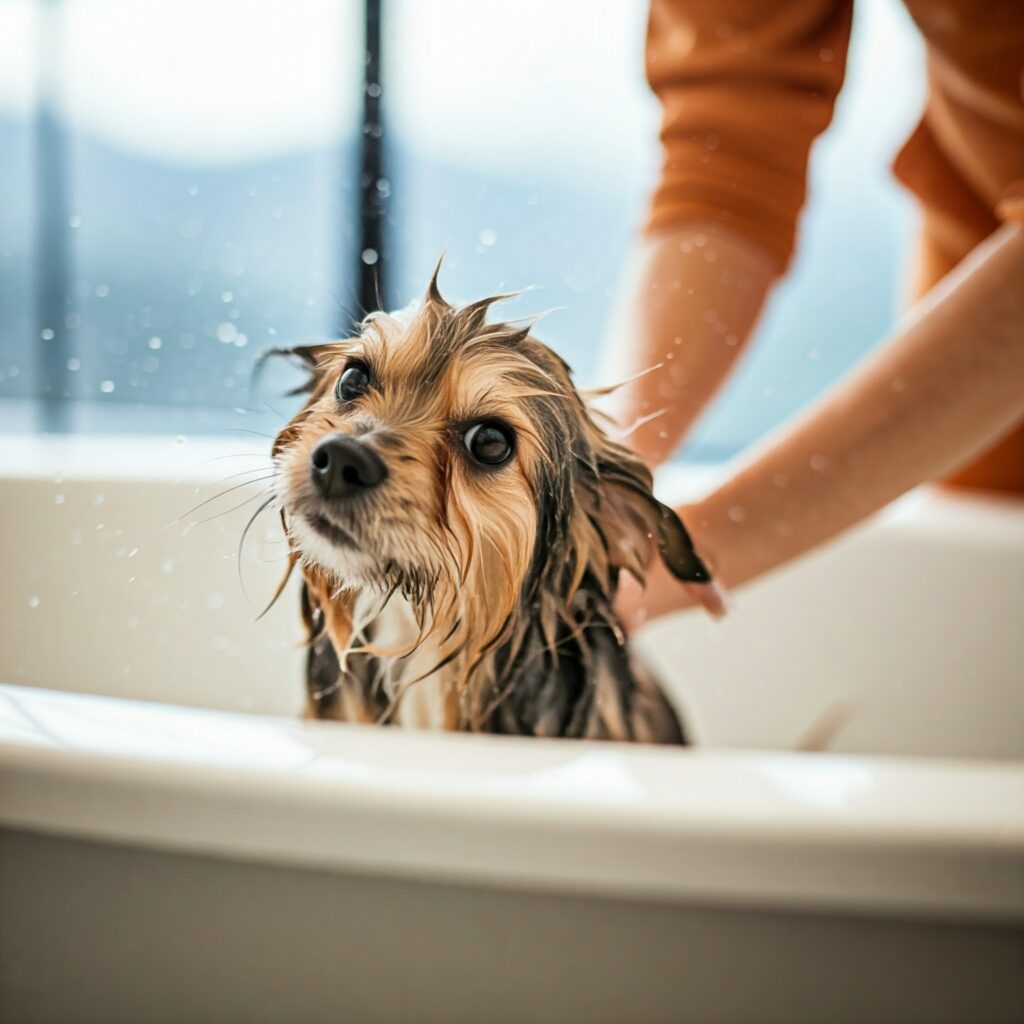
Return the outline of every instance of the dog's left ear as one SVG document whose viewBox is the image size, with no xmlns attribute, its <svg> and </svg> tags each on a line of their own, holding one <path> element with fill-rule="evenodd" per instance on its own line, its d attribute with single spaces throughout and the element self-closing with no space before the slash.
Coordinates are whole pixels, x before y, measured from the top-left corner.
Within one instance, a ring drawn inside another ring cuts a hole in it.
<svg viewBox="0 0 1024 1024">
<path fill-rule="evenodd" d="M 644 577 L 652 540 L 666 568 L 682 582 L 704 584 L 712 583 L 711 573 L 697 553 L 687 530 L 675 512 L 656 498 L 652 492 L 653 480 L 645 465 L 627 449 L 606 439 L 598 453 L 593 472 L 598 502 L 592 515 L 607 543 L 611 564 L 628 570 L 641 581 Z"/>
</svg>

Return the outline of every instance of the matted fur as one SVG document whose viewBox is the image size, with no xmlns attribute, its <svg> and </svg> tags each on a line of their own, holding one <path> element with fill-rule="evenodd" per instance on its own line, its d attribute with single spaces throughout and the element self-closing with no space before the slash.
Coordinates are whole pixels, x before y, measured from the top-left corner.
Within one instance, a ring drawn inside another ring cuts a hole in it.
<svg viewBox="0 0 1024 1024">
<path fill-rule="evenodd" d="M 710 578 L 676 515 L 652 497 L 650 473 L 635 455 L 602 432 L 572 383 L 568 366 L 519 324 L 485 322 L 493 297 L 457 309 L 440 297 L 435 275 L 420 306 L 400 313 L 368 315 L 354 339 L 293 350 L 311 370 L 308 402 L 273 444 L 280 508 L 293 558 L 304 576 L 303 613 L 309 637 L 309 712 L 312 716 L 381 723 L 412 721 L 417 688 L 430 687 L 429 709 L 415 724 L 458 730 L 682 742 L 681 726 L 660 691 L 630 663 L 612 605 L 622 570 L 642 580 L 654 546 L 679 579 L 706 584 Z M 326 503 L 311 483 L 310 457 L 317 443 L 329 434 L 348 435 L 371 447 L 389 469 L 382 486 L 341 502 Z M 496 419 L 515 431 L 515 454 L 500 467 L 481 467 L 468 458 L 461 436 L 471 423 Z M 343 405 L 334 394 L 339 376 L 354 359 L 370 367 L 374 386 L 354 402 Z M 350 543 L 333 545 L 308 525 L 320 515 L 348 534 Z"/>
</svg>

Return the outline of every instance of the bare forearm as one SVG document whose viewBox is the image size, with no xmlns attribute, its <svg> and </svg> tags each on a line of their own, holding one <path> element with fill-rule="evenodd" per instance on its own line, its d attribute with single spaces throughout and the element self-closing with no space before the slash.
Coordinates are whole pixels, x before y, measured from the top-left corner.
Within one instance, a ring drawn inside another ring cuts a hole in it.
<svg viewBox="0 0 1024 1024">
<path fill-rule="evenodd" d="M 727 375 L 750 334 L 776 271 L 774 261 L 753 243 L 736 234 L 709 224 L 691 223 L 643 239 L 632 263 L 622 305 L 615 316 L 609 340 L 610 365 L 604 377 L 621 380 L 644 374 L 614 394 L 607 406 L 617 421 L 629 430 L 628 443 L 653 466 L 668 458 Z"/>
<path fill-rule="evenodd" d="M 800 418 L 767 443 L 743 468 L 716 492 L 684 513 L 702 547 L 727 585 L 737 586 L 818 545 L 915 486 L 953 469 L 1004 432 L 1024 414 L 1024 229 L 1007 226 L 997 232 L 924 299 L 876 354 Z"/>
</svg>

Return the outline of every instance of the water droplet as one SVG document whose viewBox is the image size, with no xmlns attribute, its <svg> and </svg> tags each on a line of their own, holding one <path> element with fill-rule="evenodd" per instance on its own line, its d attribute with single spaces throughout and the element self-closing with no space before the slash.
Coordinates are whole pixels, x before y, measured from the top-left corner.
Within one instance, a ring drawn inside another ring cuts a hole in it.
<svg viewBox="0 0 1024 1024">
<path fill-rule="evenodd" d="M 216 330 L 216 336 L 219 341 L 226 344 L 232 343 L 238 335 L 238 330 L 234 323 L 227 321 L 220 323 Z"/>
<path fill-rule="evenodd" d="M 905 379 L 902 377 L 895 377 L 891 383 L 892 390 L 896 392 L 901 392 L 906 389 Z"/>
<path fill-rule="evenodd" d="M 77 372 L 81 367 L 81 363 L 79 359 L 73 357 L 68 359 L 66 364 L 67 368 L 70 372 Z"/>
<path fill-rule="evenodd" d="M 808 351 L 808 359 L 814 361 L 820 359 L 820 352 L 815 348 L 813 348 Z"/>
<path fill-rule="evenodd" d="M 728 517 L 734 522 L 741 522 L 745 520 L 746 516 L 745 507 L 738 505 L 732 505 L 728 510 Z"/>
<path fill-rule="evenodd" d="M 778 488 L 783 488 L 787 486 L 790 479 L 787 474 L 779 473 L 773 476 L 773 485 Z"/>
<path fill-rule="evenodd" d="M 101 506 L 105 501 L 105 496 L 102 494 L 98 494 L 93 497 L 92 504 L 95 506 Z"/>
<path fill-rule="evenodd" d="M 34 608 L 32 609 L 39 607 L 40 603 L 40 599 L 36 596 L 31 596 L 28 601 L 29 607 Z"/>
<path fill-rule="evenodd" d="M 222 594 L 218 592 L 210 592 L 206 598 L 206 606 L 212 610 L 216 610 L 222 607 L 224 603 L 224 598 Z"/>
<path fill-rule="evenodd" d="M 76 229 L 80 227 L 82 222 L 81 217 L 77 215 L 73 215 L 69 220 L 69 225 L 72 229 Z"/>
<path fill-rule="evenodd" d="M 809 463 L 812 470 L 819 473 L 824 472 L 828 467 L 829 461 L 824 455 L 816 454 L 810 458 Z"/>
<path fill-rule="evenodd" d="M 162 347 L 162 338 L 155 336 L 150 338 L 148 342 L 148 346 L 150 349 L 157 350 Z"/>
<path fill-rule="evenodd" d="M 493 246 L 497 240 L 497 235 L 495 231 L 489 228 L 486 228 L 481 230 L 478 237 L 481 245 L 488 247 Z"/>
<path fill-rule="evenodd" d="M 58 494 L 54 496 L 54 503 L 58 505 L 64 504 L 65 500 L 65 494 Z"/>
<path fill-rule="evenodd" d="M 188 189 L 188 194 L 191 196 L 196 196 L 200 193 L 200 188 L 198 184 L 191 184 Z"/>
<path fill-rule="evenodd" d="M 833 49 L 826 47 L 819 49 L 819 57 L 821 61 L 827 63 L 832 61 L 834 56 Z"/>
<path fill-rule="evenodd" d="M 96 296 L 100 298 L 104 298 L 108 296 L 109 292 L 109 287 L 105 284 L 100 284 L 96 286 L 95 292 Z"/>
<path fill-rule="evenodd" d="M 174 560 L 168 557 L 162 563 L 160 567 L 161 574 L 171 574 L 174 570 Z"/>
<path fill-rule="evenodd" d="M 134 557 L 138 553 L 139 549 L 137 546 L 129 551 L 127 556 L 129 559 Z"/>
<path fill-rule="evenodd" d="M 40 333 L 41 339 L 47 341 L 52 340 L 55 336 L 54 330 L 50 328 L 43 328 Z"/>
<path fill-rule="evenodd" d="M 381 96 L 382 92 L 381 86 L 376 83 L 369 83 L 366 88 L 367 95 L 373 98 L 377 98 Z"/>
<path fill-rule="evenodd" d="M 232 291 L 226 290 L 221 293 L 221 298 L 224 303 L 230 303 L 234 297 Z"/>
<path fill-rule="evenodd" d="M 115 389 L 115 383 L 111 380 L 107 379 L 102 381 L 99 386 L 101 391 L 106 394 L 112 393 Z"/>
<path fill-rule="evenodd" d="M 175 438 L 175 445 L 184 445 L 188 442 L 186 436 L 182 435 L 177 435 Z"/>
<path fill-rule="evenodd" d="M 376 250 L 371 248 L 362 250 L 361 257 L 363 263 L 369 266 L 375 265 L 378 261 L 378 254 Z"/>
</svg>

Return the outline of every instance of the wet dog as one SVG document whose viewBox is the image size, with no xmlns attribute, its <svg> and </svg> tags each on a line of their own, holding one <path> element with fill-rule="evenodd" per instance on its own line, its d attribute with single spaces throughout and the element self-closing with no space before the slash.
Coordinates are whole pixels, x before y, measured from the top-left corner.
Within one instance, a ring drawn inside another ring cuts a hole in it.
<svg viewBox="0 0 1024 1024">
<path fill-rule="evenodd" d="M 456 308 L 441 298 L 435 275 L 420 305 L 397 314 L 371 313 L 350 340 L 288 350 L 310 370 L 307 403 L 274 441 L 277 499 L 290 548 L 290 565 L 303 575 L 302 612 L 308 635 L 308 713 L 315 718 L 477 732 L 676 743 L 686 742 L 679 718 L 659 688 L 631 659 L 613 606 L 622 571 L 641 579 L 655 552 L 680 581 L 709 585 L 710 577 L 676 514 L 653 496 L 651 474 L 636 456 L 606 435 L 573 384 L 568 366 L 521 325 L 486 322 L 494 297 Z"/>
</svg>

